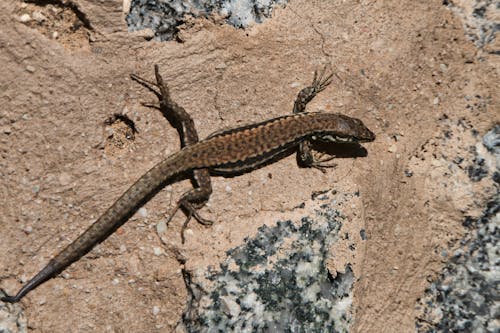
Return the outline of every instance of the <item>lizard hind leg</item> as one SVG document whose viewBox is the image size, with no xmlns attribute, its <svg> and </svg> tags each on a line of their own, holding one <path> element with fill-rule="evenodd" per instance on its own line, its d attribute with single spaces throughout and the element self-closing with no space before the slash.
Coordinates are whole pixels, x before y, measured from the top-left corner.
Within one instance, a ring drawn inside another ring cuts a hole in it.
<svg viewBox="0 0 500 333">
<path fill-rule="evenodd" d="M 178 202 L 167 221 L 167 226 L 178 210 L 181 209 L 186 213 L 186 219 L 181 230 L 181 238 L 183 245 L 185 241 L 185 231 L 191 219 L 194 218 L 199 223 L 203 225 L 212 225 L 213 221 L 204 218 L 198 213 L 198 209 L 202 208 L 208 200 L 212 190 L 209 177 L 204 176 L 209 176 L 207 170 L 196 170 L 194 179 L 199 187 L 194 188 L 184 193 Z"/>
<path fill-rule="evenodd" d="M 199 140 L 196 128 L 193 120 L 183 107 L 174 102 L 171 98 L 169 88 L 167 84 L 160 73 L 159 65 L 154 65 L 156 83 L 147 80 L 133 74 L 131 78 L 136 81 L 145 86 L 157 96 L 160 102 L 160 110 L 168 120 L 175 123 L 174 126 L 178 131 L 181 139 L 181 146 L 183 147 L 196 144 Z M 185 240 L 184 233 L 190 220 L 194 217 L 200 224 L 207 225 L 211 225 L 213 222 L 202 217 L 198 214 L 197 210 L 203 207 L 208 200 L 212 192 L 209 169 L 197 169 L 193 171 L 193 189 L 183 194 L 167 220 L 167 226 L 179 209 L 183 210 L 186 214 L 186 218 L 181 231 L 182 244 Z M 159 90 L 158 93 L 153 87 Z"/>
<path fill-rule="evenodd" d="M 206 219 L 200 216 L 193 204 L 192 204 L 187 201 L 181 201 L 181 199 L 170 214 L 166 222 L 167 226 L 168 226 L 170 222 L 180 208 L 186 212 L 186 218 L 182 226 L 180 234 L 181 236 L 181 241 L 183 245 L 185 242 L 185 231 L 190 221 L 194 217 L 197 222 L 203 225 L 212 225 L 214 222 L 211 220 Z"/>
<path fill-rule="evenodd" d="M 185 231 L 190 221 L 194 217 L 197 222 L 203 225 L 211 225 L 215 222 L 204 218 L 199 214 L 197 210 L 198 208 L 196 204 L 193 204 L 186 200 L 181 199 L 179 201 L 174 209 L 171 213 L 166 223 L 168 227 L 168 225 L 175 215 L 178 210 L 180 209 L 184 210 L 186 214 L 186 218 L 182 226 L 180 234 L 181 234 L 181 241 L 183 245 L 185 242 Z"/>
<path fill-rule="evenodd" d="M 181 229 L 181 241 L 183 245 L 185 242 L 185 231 L 192 217 L 194 217 L 197 222 L 203 225 L 204 225 L 208 226 L 213 224 L 214 222 L 210 220 L 204 218 L 199 215 L 196 209 L 193 205 L 188 202 L 182 205 L 182 209 L 183 207 L 186 211 L 187 210 L 186 218 Z"/>
<path fill-rule="evenodd" d="M 137 82 L 152 92 L 156 95 L 160 102 L 160 108 L 150 103 L 142 103 L 144 106 L 149 107 L 157 108 L 161 110 L 165 113 L 162 109 L 173 112 L 177 117 L 189 118 L 191 120 L 190 116 L 186 113 L 184 109 L 176 104 L 172 99 L 170 95 L 170 91 L 167 84 L 163 79 L 159 71 L 159 66 L 157 63 L 154 67 L 155 71 L 155 76 L 156 82 L 151 81 L 140 76 L 135 74 L 130 75 L 131 79 Z M 192 142 L 188 144 L 196 143 Z M 195 131 L 194 126 L 193 129 Z M 155 90 L 158 89 L 159 91 Z"/>
</svg>

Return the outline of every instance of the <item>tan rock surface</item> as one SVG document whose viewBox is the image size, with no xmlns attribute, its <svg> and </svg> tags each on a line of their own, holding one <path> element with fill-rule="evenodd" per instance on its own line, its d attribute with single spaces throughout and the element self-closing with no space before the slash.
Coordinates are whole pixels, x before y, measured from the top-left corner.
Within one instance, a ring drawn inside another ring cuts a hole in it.
<svg viewBox="0 0 500 333">
<path fill-rule="evenodd" d="M 175 100 L 191 113 L 202 138 L 222 127 L 231 127 L 289 113 L 298 90 L 311 82 L 313 70 L 330 63 L 336 75 L 333 84 L 312 102 L 308 109 L 341 112 L 361 119 L 377 136 L 376 142 L 365 145 L 369 153 L 365 158 L 336 160 L 338 166 L 324 174 L 314 170 L 297 168 L 294 156 L 236 178 L 213 178 L 214 193 L 203 213 L 217 222 L 209 229 L 192 222 L 186 245 L 180 245 L 181 214 L 175 217 L 162 239 L 156 234 L 156 226 L 190 184 L 186 181 L 165 188 L 118 232 L 62 274 L 32 292 L 22 302 L 32 332 L 170 332 L 185 309 L 186 292 L 175 253 L 182 252 L 192 270 L 222 261 L 226 250 L 239 244 L 265 221 L 304 214 L 295 208 L 315 191 L 334 189 L 361 192 L 360 207 L 352 210 L 354 224 L 348 226 L 354 235 L 365 228 L 368 240 L 357 239 L 355 309 L 354 332 L 414 332 L 415 303 L 443 263 L 440 251 L 453 248 L 464 231 L 461 224 L 464 214 L 479 214 L 482 200 L 492 192 L 489 180 L 470 184 L 463 169 L 448 169 L 455 155 L 465 158 L 465 167 L 472 156 L 469 147 L 477 144 L 471 128 L 483 135 L 499 118 L 499 56 L 481 53 L 465 38 L 461 23 L 439 2 L 370 2 L 292 1 L 286 8 L 275 11 L 273 18 L 246 31 L 199 19 L 181 32 L 183 43 L 146 41 L 139 33 L 128 34 L 120 1 L 74 1 L 76 6 L 86 19 L 82 21 L 69 7 L 56 9 L 13 1 L 0 3 L 0 154 L 0 286 L 12 293 L 19 288 L 19 279 L 28 280 L 57 252 L 95 220 L 122 192 L 155 163 L 179 149 L 178 135 L 158 112 L 140 105 L 144 102 L 156 102 L 152 94 L 128 78 L 131 72 L 152 79 L 154 64 L 159 63 Z M 126 114 L 139 130 L 132 137 L 121 124 L 107 125 L 105 121 L 115 114 Z"/>
</svg>

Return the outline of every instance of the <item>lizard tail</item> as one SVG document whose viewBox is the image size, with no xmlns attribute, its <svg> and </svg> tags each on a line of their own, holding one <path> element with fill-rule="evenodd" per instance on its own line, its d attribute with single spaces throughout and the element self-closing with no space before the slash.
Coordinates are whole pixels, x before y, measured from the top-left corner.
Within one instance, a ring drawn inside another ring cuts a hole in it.
<svg viewBox="0 0 500 333">
<path fill-rule="evenodd" d="M 179 165 L 182 158 L 183 150 L 173 155 L 159 163 L 152 168 L 133 184 L 107 211 L 73 242 L 71 243 L 52 259 L 49 262 L 45 267 L 23 286 L 15 296 L 5 296 L 0 299 L 5 302 L 14 303 L 19 301 L 29 292 L 41 284 L 57 275 L 74 262 L 79 259 L 108 237 L 122 225 L 142 206 L 164 186 L 172 177 L 189 169 L 189 167 Z"/>
</svg>

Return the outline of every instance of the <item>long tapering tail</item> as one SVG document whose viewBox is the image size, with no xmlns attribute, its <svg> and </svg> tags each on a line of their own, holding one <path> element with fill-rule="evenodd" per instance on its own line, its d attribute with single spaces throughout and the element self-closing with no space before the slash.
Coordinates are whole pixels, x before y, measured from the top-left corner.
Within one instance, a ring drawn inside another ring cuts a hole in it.
<svg viewBox="0 0 500 333">
<path fill-rule="evenodd" d="M 156 165 L 139 179 L 96 221 L 82 234 L 52 259 L 45 267 L 23 286 L 15 296 L 6 296 L 1 298 L 2 301 L 12 303 L 17 302 L 23 298 L 26 294 L 41 284 L 57 275 L 74 262 L 89 252 L 90 250 L 103 241 L 122 225 L 142 206 L 164 186 L 167 181 L 177 174 L 188 169 L 187 165 L 185 170 L 179 164 L 179 156 L 183 153 L 182 149 L 181 151 L 173 155 Z"/>
</svg>

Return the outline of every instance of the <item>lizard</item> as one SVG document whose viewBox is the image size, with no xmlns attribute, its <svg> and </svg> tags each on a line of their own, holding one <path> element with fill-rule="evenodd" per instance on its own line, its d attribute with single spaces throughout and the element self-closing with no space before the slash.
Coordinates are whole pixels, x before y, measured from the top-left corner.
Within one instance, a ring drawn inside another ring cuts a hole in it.
<svg viewBox="0 0 500 333">
<path fill-rule="evenodd" d="M 318 168 L 323 171 L 329 159 L 318 160 L 312 153 L 312 144 L 317 141 L 340 143 L 358 143 L 375 141 L 375 134 L 366 127 L 361 120 L 338 113 L 316 112 L 305 112 L 306 105 L 330 84 L 333 74 L 326 75 L 326 66 L 320 74 L 316 71 L 311 85 L 301 90 L 295 101 L 292 114 L 273 118 L 260 122 L 216 132 L 200 141 L 193 120 L 185 110 L 172 100 L 168 86 L 160 75 L 159 66 L 155 64 L 155 73 L 156 83 L 145 80 L 136 75 L 131 75 L 131 79 L 159 88 L 159 93 L 152 89 L 160 100 L 159 110 L 175 119 L 183 146 L 179 151 L 167 157 L 154 166 L 142 176 L 75 240 L 50 260 L 34 277 L 24 284 L 15 296 L 6 295 L 0 300 L 10 303 L 18 302 L 28 293 L 46 281 L 56 276 L 107 238 L 122 225 L 141 207 L 175 177 L 184 174 L 192 174 L 194 187 L 182 195 L 169 217 L 167 224 L 180 208 L 185 211 L 186 217 L 181 234 L 184 243 L 184 230 L 193 216 L 202 225 L 209 225 L 213 222 L 203 218 L 197 212 L 208 200 L 212 191 L 210 178 L 211 174 L 233 175 L 250 171 L 281 158 L 283 153 L 295 149 L 297 150 L 297 158 L 301 166 Z"/>
</svg>

